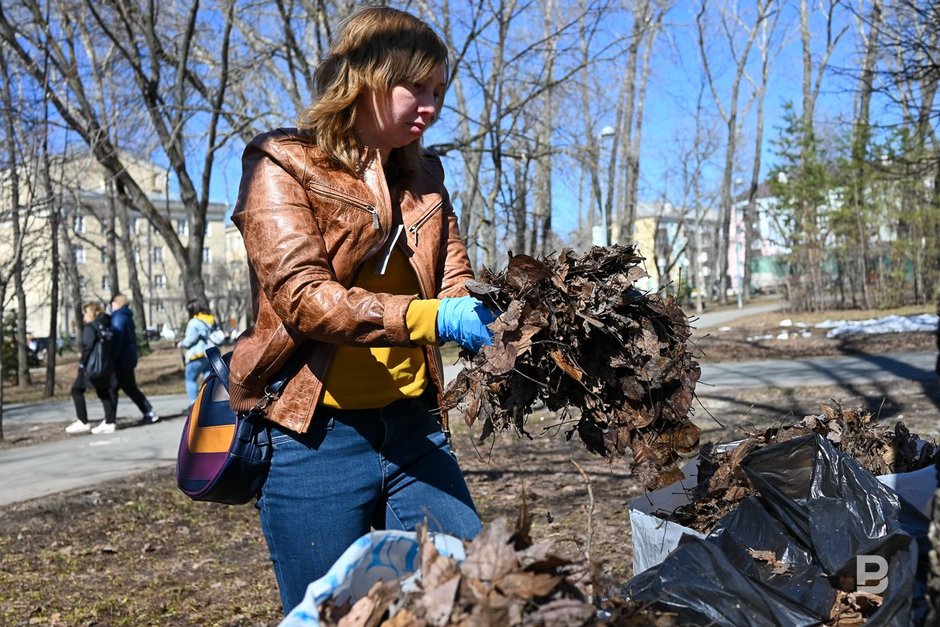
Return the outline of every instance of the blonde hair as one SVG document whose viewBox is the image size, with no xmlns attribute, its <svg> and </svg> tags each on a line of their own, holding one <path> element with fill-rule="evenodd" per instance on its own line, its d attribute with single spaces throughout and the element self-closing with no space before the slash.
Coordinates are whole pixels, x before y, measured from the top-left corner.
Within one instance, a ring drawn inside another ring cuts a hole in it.
<svg viewBox="0 0 940 627">
<path fill-rule="evenodd" d="M 317 99 L 298 115 L 298 127 L 312 136 L 317 145 L 335 167 L 357 174 L 363 155 L 363 147 L 353 133 L 358 112 L 356 99 L 366 89 L 387 93 L 396 84 L 408 81 L 427 81 L 442 64 L 448 77 L 448 51 L 443 41 L 428 24 L 409 13 L 389 7 L 368 7 L 356 11 L 344 21 L 326 59 L 319 65 L 315 73 Z M 416 141 L 390 152 L 387 172 L 391 177 L 406 176 L 417 171 L 420 142 Z M 439 112 L 443 105 L 444 95 L 443 89 L 436 105 Z"/>
<path fill-rule="evenodd" d="M 84 316 L 89 319 L 93 319 L 105 311 L 104 307 L 101 302 L 95 301 L 85 302 L 82 308 Z"/>
<path fill-rule="evenodd" d="M 122 293 L 117 293 L 112 299 L 112 306 L 115 308 L 120 308 L 128 304 L 128 300 L 127 296 Z"/>
</svg>

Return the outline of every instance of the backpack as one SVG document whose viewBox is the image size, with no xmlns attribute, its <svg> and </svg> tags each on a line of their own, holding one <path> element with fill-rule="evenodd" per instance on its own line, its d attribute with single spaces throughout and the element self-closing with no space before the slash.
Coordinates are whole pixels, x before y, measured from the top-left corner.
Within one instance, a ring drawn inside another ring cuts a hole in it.
<svg viewBox="0 0 940 627">
<path fill-rule="evenodd" d="M 216 346 L 220 346 L 224 344 L 227 338 L 225 333 L 217 323 L 213 323 L 209 328 L 209 332 L 207 336 L 207 339 L 209 343 Z"/>
<path fill-rule="evenodd" d="M 113 330 L 109 322 L 105 323 L 96 321 L 91 323 L 96 333 L 95 342 L 85 365 L 85 374 L 90 381 L 95 382 L 107 381 L 111 376 L 114 370 L 112 347 Z"/>
</svg>

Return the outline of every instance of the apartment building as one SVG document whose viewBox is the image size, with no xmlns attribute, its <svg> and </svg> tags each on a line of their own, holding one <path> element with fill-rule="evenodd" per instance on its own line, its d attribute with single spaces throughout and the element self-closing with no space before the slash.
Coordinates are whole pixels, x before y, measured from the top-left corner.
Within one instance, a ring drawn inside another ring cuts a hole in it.
<svg viewBox="0 0 940 627">
<path fill-rule="evenodd" d="M 54 188 L 52 198 L 39 198 L 25 182 L 29 177 L 20 177 L 20 224 L 25 234 L 23 252 L 28 332 L 37 337 L 48 336 L 51 317 L 53 275 L 58 274 L 58 333 L 65 338 L 75 333 L 73 293 L 67 263 L 61 262 L 54 268 L 51 254 L 52 212 L 57 208 L 66 237 L 59 240 L 59 256 L 68 255 L 74 262 L 82 301 L 98 300 L 107 303 L 116 290 L 132 296 L 129 281 L 130 266 L 135 267 L 142 294 L 146 327 L 172 338 L 186 323 L 184 277 L 166 241 L 136 208 L 129 207 L 126 227 L 130 234 L 130 260 L 121 244 L 123 221 L 114 217 L 117 209 L 103 169 L 87 155 L 60 162 L 58 181 L 64 181 Z M 244 323 L 244 312 L 231 310 L 227 304 L 247 302 L 247 280 L 243 280 L 245 255 L 240 235 L 227 219 L 228 206 L 218 203 L 209 203 L 203 251 L 203 274 L 211 306 L 224 302 L 229 310 L 218 312 L 222 321 L 237 327 Z M 183 205 L 168 187 L 166 169 L 123 155 L 122 159 L 153 203 L 173 225 L 179 238 L 185 246 L 191 225 Z M 12 259 L 14 244 L 8 172 L 0 184 L 0 262 L 7 266 Z M 115 256 L 118 284 L 114 290 L 109 268 L 111 254 Z M 7 290 L 6 312 L 15 309 L 11 285 Z M 230 291 L 245 293 L 233 299 Z M 113 227 L 115 237 L 108 237 Z"/>
</svg>

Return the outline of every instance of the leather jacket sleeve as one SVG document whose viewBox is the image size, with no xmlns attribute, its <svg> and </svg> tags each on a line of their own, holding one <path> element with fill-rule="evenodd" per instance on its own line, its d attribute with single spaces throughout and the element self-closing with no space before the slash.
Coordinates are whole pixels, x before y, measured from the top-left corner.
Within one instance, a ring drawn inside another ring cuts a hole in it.
<svg viewBox="0 0 940 627">
<path fill-rule="evenodd" d="M 332 267 L 331 254 L 320 225 L 329 223 L 333 216 L 317 217 L 317 209 L 305 186 L 307 161 L 296 157 L 307 153 L 292 148 L 289 154 L 279 142 L 298 141 L 267 134 L 255 139 L 247 148 L 243 160 L 243 177 L 233 221 L 242 233 L 253 275 L 252 288 L 261 292 L 254 299 L 264 298 L 289 332 L 323 342 L 370 346 L 410 344 L 405 319 L 408 304 L 415 297 L 373 293 L 357 288 L 348 288 L 338 280 Z"/>
</svg>

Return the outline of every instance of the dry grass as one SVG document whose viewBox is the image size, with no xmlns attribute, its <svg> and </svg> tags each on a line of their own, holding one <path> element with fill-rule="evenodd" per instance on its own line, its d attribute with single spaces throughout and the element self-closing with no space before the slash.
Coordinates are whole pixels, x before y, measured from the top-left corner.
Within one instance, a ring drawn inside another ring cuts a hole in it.
<svg viewBox="0 0 940 627">
<path fill-rule="evenodd" d="M 779 328 L 781 321 L 789 320 L 795 324 L 800 323 L 811 325 L 828 320 L 837 320 L 856 321 L 881 318 L 889 315 L 908 316 L 923 314 L 936 314 L 936 305 L 912 305 L 903 307 L 878 310 L 846 310 L 815 312 L 777 312 L 751 315 L 740 318 L 728 325 L 732 327 L 740 327 L 770 329 Z"/>
<path fill-rule="evenodd" d="M 171 342 L 161 341 L 153 343 L 150 353 L 141 356 L 136 371 L 136 376 L 139 387 L 148 395 L 174 394 L 184 392 L 183 375 L 183 366 L 179 350 Z M 4 404 L 35 402 L 46 400 L 70 400 L 70 389 L 77 373 L 78 355 L 73 352 L 67 352 L 57 358 L 55 377 L 55 390 L 53 398 L 43 397 L 46 380 L 46 367 L 32 368 L 30 372 L 31 383 L 24 386 L 15 386 L 6 381 L 4 389 Z"/>
<path fill-rule="evenodd" d="M 278 595 L 254 508 L 192 503 L 174 488 L 172 468 L 162 468 L 98 486 L 6 507 L 0 513 L 0 625 L 272 625 L 280 619 Z M 455 448 L 483 518 L 514 517 L 523 498 L 534 516 L 533 538 L 552 540 L 568 555 L 579 556 L 591 538 L 591 552 L 605 573 L 624 580 L 630 576 L 632 551 L 627 503 L 642 490 L 629 472 L 627 459 L 611 463 L 587 453 L 575 440 L 566 442 L 562 426 L 542 431 L 556 420 L 551 414 L 529 417 L 529 430 L 538 436 L 531 440 L 504 434 L 480 447 L 455 415 Z M 833 400 L 867 409 L 888 423 L 902 418 L 914 432 L 936 438 L 940 395 L 935 384 L 913 385 L 903 382 L 894 384 L 793 390 L 767 389 L 736 390 L 719 396 L 704 390 L 694 419 L 704 428 L 703 441 L 731 440 L 748 430 L 767 428 L 818 410 L 818 403 Z M 138 377 L 147 394 L 156 394 L 160 385 L 181 393 L 182 374 L 173 349 L 159 350 L 141 360 Z M 898 333 L 858 347 L 888 351 L 908 350 L 910 342 Z M 754 332 L 777 326 L 782 318 L 812 322 L 808 319 L 775 313 L 745 321 Z M 715 355 L 738 357 L 743 347 L 731 341 L 715 343 Z M 931 334 L 916 334 L 924 350 L 936 350 Z M 594 498 L 590 502 L 586 485 L 571 459 L 586 471 Z M 832 345 L 818 342 L 799 350 L 835 350 Z M 784 342 L 775 350 L 780 356 L 797 345 Z M 843 318 L 842 312 L 818 318 Z M 862 319 L 871 312 L 855 312 Z"/>
</svg>

